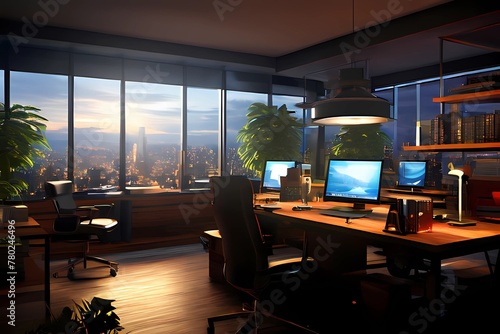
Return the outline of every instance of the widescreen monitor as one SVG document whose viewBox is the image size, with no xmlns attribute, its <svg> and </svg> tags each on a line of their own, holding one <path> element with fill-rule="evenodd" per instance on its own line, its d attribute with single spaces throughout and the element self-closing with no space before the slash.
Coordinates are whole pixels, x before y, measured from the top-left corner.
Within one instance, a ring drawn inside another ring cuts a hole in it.
<svg viewBox="0 0 500 334">
<path fill-rule="evenodd" d="M 408 188 L 424 188 L 425 184 L 426 176 L 427 162 L 424 160 L 415 160 L 407 161 L 403 160 L 399 162 L 398 171 L 398 186 Z"/>
<path fill-rule="evenodd" d="M 288 168 L 295 168 L 297 164 L 296 161 L 290 160 L 266 160 L 264 168 L 262 172 L 261 192 L 280 191 L 281 189 L 281 176 L 287 176 Z"/>
<path fill-rule="evenodd" d="M 365 210 L 365 204 L 380 204 L 380 193 L 381 185 L 383 160 L 338 159 L 329 159 L 327 167 L 327 172 L 325 180 L 324 194 L 323 201 L 345 202 L 353 204 L 352 210 Z"/>
</svg>

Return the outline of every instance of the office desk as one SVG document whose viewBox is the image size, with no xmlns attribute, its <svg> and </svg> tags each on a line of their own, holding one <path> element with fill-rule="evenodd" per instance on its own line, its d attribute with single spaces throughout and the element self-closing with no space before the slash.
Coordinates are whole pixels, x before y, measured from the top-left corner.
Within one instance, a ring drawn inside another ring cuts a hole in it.
<svg viewBox="0 0 500 334">
<path fill-rule="evenodd" d="M 321 215 L 318 210 L 343 204 L 328 202 L 312 202 L 313 209 L 309 211 L 293 211 L 292 207 L 299 203 L 288 202 L 290 203 L 277 203 L 281 209 L 273 210 L 266 210 L 256 209 L 255 212 L 259 219 L 272 220 L 278 225 L 285 223 L 289 226 L 302 229 L 307 233 L 312 232 L 335 236 L 345 236 L 353 240 L 359 240 L 359 244 L 373 245 L 379 247 L 406 249 L 413 255 L 430 260 L 430 268 L 427 283 L 427 297 L 431 300 L 438 297 L 441 291 L 440 279 L 441 271 L 441 261 L 449 258 L 467 255 L 500 248 L 500 224 L 477 222 L 477 226 L 461 227 L 452 227 L 445 223 L 439 222 L 434 222 L 432 232 L 427 232 L 415 234 L 399 235 L 383 232 L 389 207 L 388 205 L 375 206 L 372 213 L 366 217 L 358 219 L 352 219 L 348 225 L 345 219 Z M 494 274 L 494 283 L 498 286 L 499 276 L 497 270 Z M 353 254 L 335 254 L 352 259 Z M 500 255 L 494 268 L 498 269 Z"/>
<path fill-rule="evenodd" d="M 50 319 L 50 234 L 40 226 L 36 220 L 30 217 L 29 217 L 27 222 L 16 222 L 15 227 L 14 235 L 22 241 L 37 240 L 44 240 L 44 254 L 44 300 L 47 307 L 45 309 L 45 315 L 47 319 Z M 0 230 L 0 238 L 6 237 L 8 233 L 8 229 L 4 228 Z"/>
</svg>

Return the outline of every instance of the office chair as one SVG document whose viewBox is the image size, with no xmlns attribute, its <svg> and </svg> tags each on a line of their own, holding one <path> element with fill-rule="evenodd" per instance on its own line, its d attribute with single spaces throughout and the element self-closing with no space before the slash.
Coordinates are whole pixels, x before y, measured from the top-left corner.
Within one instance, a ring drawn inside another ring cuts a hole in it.
<svg viewBox="0 0 500 334">
<path fill-rule="evenodd" d="M 99 241 L 106 241 L 106 235 L 115 229 L 118 225 L 118 220 L 108 217 L 114 204 L 99 204 L 91 206 L 77 206 L 73 198 L 73 183 L 69 180 L 62 180 L 58 181 L 47 181 L 45 184 L 46 197 L 52 199 L 57 215 L 53 225 L 54 235 L 54 239 L 61 240 L 81 242 L 83 243 L 82 257 L 77 259 L 69 259 L 67 266 L 64 267 L 68 274 L 68 278 L 73 279 L 96 278 L 102 276 L 88 275 L 79 275 L 75 273 L 76 265 L 82 263 L 84 269 L 92 270 L 102 268 L 104 266 L 97 266 L 89 267 L 87 261 L 93 261 L 106 266 L 109 270 L 109 275 L 116 276 L 118 269 L 118 263 L 98 257 L 88 255 L 90 243 L 96 236 Z M 54 277 L 59 277 L 58 271 L 53 274 Z"/>
<path fill-rule="evenodd" d="M 243 304 L 242 311 L 208 318 L 207 334 L 215 334 L 215 322 L 238 319 L 238 328 L 235 333 L 256 333 L 261 324 L 269 320 L 269 324 L 276 322 L 290 329 L 294 333 L 318 333 L 309 324 L 319 318 L 333 320 L 337 314 L 329 308 L 319 309 L 320 300 L 328 294 L 326 290 L 314 290 L 318 281 L 314 275 L 317 261 L 305 255 L 273 261 L 264 242 L 258 220 L 253 210 L 253 192 L 251 181 L 244 176 L 213 176 L 210 180 L 213 210 L 215 221 L 221 235 L 225 263 L 223 273 L 227 283 L 248 298 Z M 336 304 L 335 299 L 326 298 L 327 305 Z M 349 309 L 352 299 L 346 299 L 345 310 Z M 336 286 L 332 280 L 328 286 Z"/>
</svg>

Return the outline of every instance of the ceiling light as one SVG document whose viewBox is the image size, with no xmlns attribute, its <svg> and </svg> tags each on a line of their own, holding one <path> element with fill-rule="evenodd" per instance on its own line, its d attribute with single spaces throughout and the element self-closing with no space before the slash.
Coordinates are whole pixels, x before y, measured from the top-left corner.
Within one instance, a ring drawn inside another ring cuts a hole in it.
<svg viewBox="0 0 500 334">
<path fill-rule="evenodd" d="M 313 123 L 320 125 L 354 125 L 380 123 L 387 122 L 390 117 L 390 105 L 388 101 L 373 95 L 370 91 L 370 81 L 363 78 L 363 68 L 349 68 L 347 69 L 341 69 L 337 89 L 332 89 L 333 97 L 324 100 L 318 101 L 311 104 L 312 109 L 311 114 Z"/>
</svg>

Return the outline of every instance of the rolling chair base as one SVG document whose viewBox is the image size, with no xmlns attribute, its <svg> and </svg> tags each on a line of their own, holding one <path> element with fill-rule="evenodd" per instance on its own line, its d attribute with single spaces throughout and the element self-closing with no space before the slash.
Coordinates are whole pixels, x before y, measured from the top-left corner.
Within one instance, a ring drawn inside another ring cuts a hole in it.
<svg viewBox="0 0 500 334">
<path fill-rule="evenodd" d="M 54 278 L 66 277 L 71 280 L 88 279 L 102 278 L 110 276 L 115 277 L 118 271 L 118 263 L 116 262 L 107 260 L 102 258 L 96 257 L 87 256 L 86 258 L 72 259 L 68 259 L 68 265 L 52 274 Z M 96 262 L 104 265 L 94 266 L 87 266 L 87 262 L 90 261 Z M 58 272 L 62 270 L 67 270 L 67 276 L 60 276 Z M 83 264 L 83 268 L 76 268 L 76 266 L 81 263 Z M 108 273 L 104 274 L 107 269 Z"/>
<path fill-rule="evenodd" d="M 240 324 L 241 327 L 235 332 L 238 334 L 243 334 L 250 333 L 252 330 L 257 329 L 254 325 L 254 321 L 249 318 L 253 317 L 253 313 L 250 311 L 243 311 L 241 312 L 231 313 L 208 318 L 207 334 L 215 334 L 215 322 L 237 319 L 247 319 L 246 323 L 242 325 Z"/>
<path fill-rule="evenodd" d="M 208 318 L 207 334 L 215 334 L 215 323 L 230 320 L 238 319 L 238 328 L 234 334 L 251 334 L 258 333 L 263 321 L 262 315 L 258 316 L 253 310 L 252 306 L 247 303 L 243 303 L 242 311 L 239 312 L 229 313 Z M 319 333 L 311 329 L 278 317 L 272 317 L 276 322 L 287 328 L 294 329 L 294 333 L 298 332 L 302 333 L 319 334 Z M 257 301 L 254 301 L 253 307 L 257 307 Z"/>
</svg>

